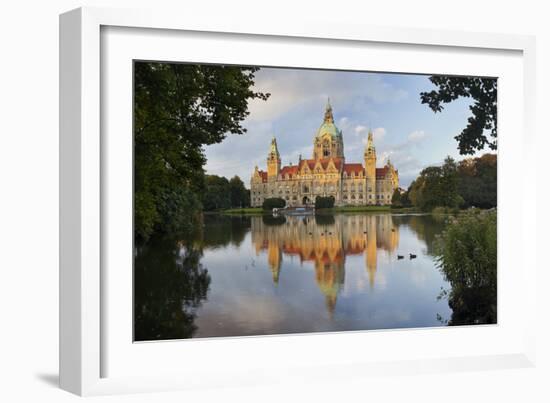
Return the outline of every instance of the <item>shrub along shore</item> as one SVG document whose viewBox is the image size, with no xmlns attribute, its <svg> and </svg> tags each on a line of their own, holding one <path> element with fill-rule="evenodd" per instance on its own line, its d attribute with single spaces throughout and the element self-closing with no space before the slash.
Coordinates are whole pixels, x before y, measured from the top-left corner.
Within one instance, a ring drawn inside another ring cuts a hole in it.
<svg viewBox="0 0 550 403">
<path fill-rule="evenodd" d="M 316 213 L 327 214 L 334 213 L 357 212 L 387 212 L 410 213 L 420 213 L 421 211 L 417 209 L 409 207 L 402 207 L 394 208 L 390 206 L 378 206 L 366 205 L 364 206 L 342 206 L 327 208 L 321 208 L 315 209 Z M 248 207 L 246 208 L 239 208 L 223 209 L 209 212 L 205 212 L 205 214 L 211 213 L 234 214 L 272 214 L 272 209 L 264 209 L 261 207 Z M 434 214 L 447 214 L 452 212 L 443 211 L 434 211 Z"/>
</svg>

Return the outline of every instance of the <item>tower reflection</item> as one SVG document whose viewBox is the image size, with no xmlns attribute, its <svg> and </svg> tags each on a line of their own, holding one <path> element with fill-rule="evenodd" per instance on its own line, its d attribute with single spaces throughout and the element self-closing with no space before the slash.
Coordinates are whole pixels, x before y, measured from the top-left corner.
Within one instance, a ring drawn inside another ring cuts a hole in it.
<svg viewBox="0 0 550 403">
<path fill-rule="evenodd" d="M 321 215 L 302 217 L 291 216 L 274 219 L 270 217 L 251 217 L 251 239 L 257 254 L 267 253 L 267 261 L 274 283 L 278 285 L 285 256 L 297 256 L 301 262 L 312 262 L 315 270 L 315 280 L 325 299 L 328 314 L 334 313 L 338 296 L 344 286 L 346 257 L 363 254 L 370 287 L 375 286 L 378 250 L 393 252 L 399 244 L 399 230 L 390 214 L 381 215 Z"/>
</svg>

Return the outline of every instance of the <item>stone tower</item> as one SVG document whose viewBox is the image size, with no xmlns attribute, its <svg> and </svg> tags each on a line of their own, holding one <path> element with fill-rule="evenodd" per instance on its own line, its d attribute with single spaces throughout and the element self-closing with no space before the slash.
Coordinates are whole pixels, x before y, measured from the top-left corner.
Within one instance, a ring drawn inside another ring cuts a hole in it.
<svg viewBox="0 0 550 403">
<path fill-rule="evenodd" d="M 374 194 L 376 189 L 376 151 L 374 145 L 373 138 L 373 134 L 371 130 L 369 130 L 367 144 L 365 148 L 364 154 L 365 170 L 365 174 L 367 185 L 367 194 Z"/>
<path fill-rule="evenodd" d="M 325 109 L 324 119 L 314 138 L 314 142 L 313 159 L 332 158 L 344 158 L 343 148 L 343 138 L 342 133 L 335 125 L 330 100 L 328 100 Z"/>
<path fill-rule="evenodd" d="M 277 143 L 275 137 L 273 137 L 271 143 L 270 148 L 267 159 L 267 172 L 268 180 L 277 180 L 278 175 L 280 171 L 281 165 L 280 155 L 277 147 Z"/>
</svg>

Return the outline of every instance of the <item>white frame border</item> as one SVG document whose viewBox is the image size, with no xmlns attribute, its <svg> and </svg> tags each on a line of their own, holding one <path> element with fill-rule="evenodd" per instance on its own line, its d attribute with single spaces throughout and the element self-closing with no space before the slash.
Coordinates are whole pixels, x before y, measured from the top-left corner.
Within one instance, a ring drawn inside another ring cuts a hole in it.
<svg viewBox="0 0 550 403">
<path fill-rule="evenodd" d="M 166 377 L 161 379 L 123 378 L 100 378 L 101 350 L 100 324 L 101 312 L 100 277 L 100 187 L 101 183 L 100 122 L 100 26 L 113 26 L 166 29 L 310 38 L 317 38 L 489 49 L 515 50 L 523 52 L 524 70 L 524 156 L 535 156 L 535 39 L 529 36 L 366 26 L 349 24 L 325 24 L 321 21 L 288 22 L 282 25 L 275 22 L 228 19 L 199 18 L 195 15 L 134 9 L 80 8 L 60 15 L 60 330 L 60 386 L 64 389 L 80 395 L 90 395 L 178 389 L 196 386 L 176 377 Z M 534 365 L 536 265 L 535 253 L 525 259 L 527 305 L 533 308 L 528 313 L 526 335 L 528 342 L 524 354 L 398 362 L 383 364 L 358 364 L 356 370 L 362 375 L 454 371 L 525 366 Z M 532 204 L 523 206 L 522 216 L 533 229 L 536 222 L 536 210 Z M 523 185 L 523 189 L 536 189 L 536 177 L 529 175 Z"/>
</svg>

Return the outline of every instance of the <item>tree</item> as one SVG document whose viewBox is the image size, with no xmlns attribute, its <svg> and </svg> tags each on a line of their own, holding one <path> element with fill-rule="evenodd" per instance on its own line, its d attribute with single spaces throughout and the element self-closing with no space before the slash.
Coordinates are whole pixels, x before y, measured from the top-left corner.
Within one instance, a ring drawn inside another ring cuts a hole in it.
<svg viewBox="0 0 550 403">
<path fill-rule="evenodd" d="M 274 208 L 284 208 L 286 204 L 285 200 L 281 198 L 269 198 L 265 199 L 261 207 L 265 210 L 271 210 Z"/>
<path fill-rule="evenodd" d="M 477 150 L 482 150 L 487 146 L 493 150 L 497 150 L 497 80 L 492 78 L 470 77 L 431 76 L 430 81 L 439 89 L 420 93 L 421 102 L 428 105 L 434 112 L 440 112 L 444 109 L 443 105 L 461 97 L 472 98 L 474 102 L 470 107 L 472 114 L 468 119 L 467 126 L 455 138 L 458 142 L 458 148 L 461 154 L 474 154 Z M 488 136 L 485 131 L 489 131 Z"/>
<path fill-rule="evenodd" d="M 239 176 L 235 176 L 229 180 L 229 189 L 230 193 L 231 207 L 237 208 L 248 207 L 250 204 L 250 199 L 249 192 L 245 187 L 242 181 Z"/>
<path fill-rule="evenodd" d="M 422 170 L 418 178 L 411 183 L 408 192 L 408 196 L 413 205 L 418 208 L 423 210 L 430 211 L 436 207 L 444 207 L 455 208 L 461 205 L 463 201 L 458 192 L 458 182 L 457 165 L 451 157 L 446 157 L 444 164 L 440 167 L 428 167 Z"/>
<path fill-rule="evenodd" d="M 227 178 L 214 175 L 206 175 L 204 183 L 205 183 L 202 202 L 205 211 L 209 211 L 221 209 L 227 209 L 231 207 L 231 201 L 230 184 Z"/>
<path fill-rule="evenodd" d="M 453 158 L 447 156 L 442 167 L 442 171 L 439 184 L 440 190 L 440 198 L 439 205 L 443 207 L 448 207 L 455 208 L 459 206 L 464 202 L 458 192 L 458 178 L 457 165 Z"/>
<path fill-rule="evenodd" d="M 317 196 L 315 200 L 315 209 L 331 208 L 334 207 L 335 200 L 333 196 L 324 197 L 320 196 Z"/>
<path fill-rule="evenodd" d="M 241 124 L 248 114 L 248 102 L 253 99 L 267 99 L 269 94 L 253 91 L 254 76 L 258 68 L 252 67 L 222 66 L 174 63 L 134 62 L 134 184 L 135 238 L 146 239 L 155 231 L 166 232 L 164 225 L 166 217 L 179 217 L 190 222 L 196 214 L 195 210 L 183 208 L 184 203 L 161 203 L 161 198 L 172 192 L 182 195 L 187 199 L 197 201 L 204 186 L 204 165 L 206 161 L 203 146 L 221 142 L 229 133 L 242 134 L 247 131 Z M 176 208 L 167 213 L 163 208 Z M 197 204 L 193 202 L 193 208 L 197 209 Z"/>
<path fill-rule="evenodd" d="M 411 203 L 409 199 L 409 192 L 405 190 L 398 188 L 396 188 L 392 196 L 392 207 L 405 207 L 410 206 Z"/>
<path fill-rule="evenodd" d="M 496 154 L 485 154 L 478 158 L 471 158 L 465 159 L 458 164 L 458 189 L 465 202 L 465 207 L 472 207 L 487 208 L 496 207 L 497 203 L 497 158 Z"/>
</svg>

